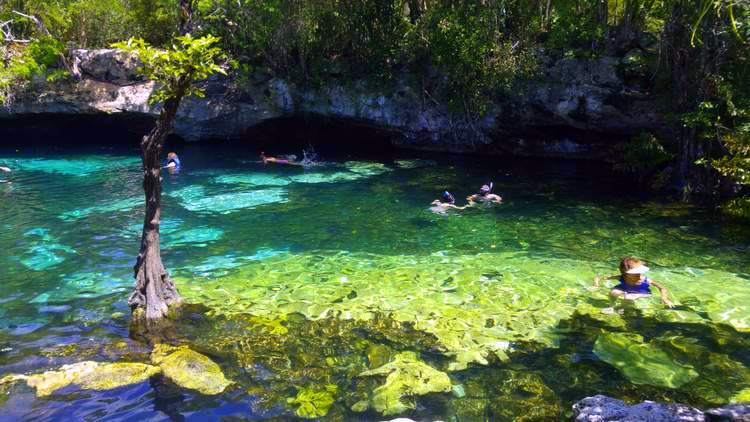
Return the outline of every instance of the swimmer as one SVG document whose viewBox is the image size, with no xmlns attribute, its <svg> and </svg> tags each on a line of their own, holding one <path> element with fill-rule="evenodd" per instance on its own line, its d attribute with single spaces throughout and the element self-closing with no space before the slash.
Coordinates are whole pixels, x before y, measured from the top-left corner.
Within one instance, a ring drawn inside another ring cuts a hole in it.
<svg viewBox="0 0 750 422">
<path fill-rule="evenodd" d="M 260 152 L 260 157 L 264 165 L 270 163 L 274 164 L 291 165 L 303 165 L 295 161 L 286 159 L 273 157 L 269 156 L 266 156 L 264 152 Z"/>
<path fill-rule="evenodd" d="M 611 289 L 610 294 L 612 298 L 621 298 L 632 301 L 646 297 L 650 297 L 651 293 L 650 285 L 659 290 L 662 303 L 668 308 L 673 308 L 675 305 L 668 299 L 668 292 L 666 288 L 645 276 L 645 273 L 649 271 L 649 268 L 643 264 L 641 260 L 630 257 L 622 259 L 619 267 L 620 271 L 620 275 L 602 277 L 596 276 L 593 287 L 598 288 L 601 280 L 619 280 L 620 283 Z"/>
<path fill-rule="evenodd" d="M 10 173 L 11 171 L 11 169 L 7 167 L 1 166 L 0 165 L 0 170 L 1 172 Z M 11 183 L 10 181 L 6 180 L 0 179 L 0 183 Z"/>
<path fill-rule="evenodd" d="M 455 200 L 454 196 L 445 190 L 442 196 L 443 202 L 439 199 L 434 200 L 431 204 L 435 212 L 445 213 L 449 209 L 463 210 L 470 205 L 466 205 L 461 207 L 455 205 Z"/>
<path fill-rule="evenodd" d="M 486 184 L 481 187 L 479 193 L 473 195 L 467 196 L 468 205 L 471 206 L 475 205 L 478 202 L 482 202 L 490 204 L 499 204 L 502 202 L 502 198 L 498 195 L 490 193 L 493 187 L 493 183 L 490 182 L 489 184 Z"/>
<path fill-rule="evenodd" d="M 179 169 L 181 164 L 179 159 L 176 153 L 170 151 L 167 155 L 167 163 L 165 167 L 165 168 L 172 169 Z"/>
</svg>

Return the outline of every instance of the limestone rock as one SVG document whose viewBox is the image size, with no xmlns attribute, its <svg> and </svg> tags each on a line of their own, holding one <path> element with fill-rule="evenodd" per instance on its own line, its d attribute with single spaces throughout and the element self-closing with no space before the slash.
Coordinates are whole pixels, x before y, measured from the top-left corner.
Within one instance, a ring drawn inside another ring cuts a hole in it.
<svg viewBox="0 0 750 422">
<path fill-rule="evenodd" d="M 641 421 L 662 422 L 700 422 L 706 420 L 703 412 L 695 408 L 679 404 L 665 404 L 650 402 L 645 402 L 631 406 L 620 400 L 601 395 L 596 395 L 582 400 L 573 405 L 576 422 L 603 422 L 608 421 L 631 422 Z"/>
<path fill-rule="evenodd" d="M 393 361 L 373 370 L 366 371 L 358 375 L 363 377 L 381 375 L 387 375 L 385 384 L 375 389 L 369 403 L 375 410 L 386 416 L 397 414 L 411 409 L 415 409 L 416 405 L 413 400 L 414 396 L 424 395 L 434 392 L 451 392 L 451 383 L 447 374 L 435 369 L 418 359 L 414 352 L 402 352 L 394 357 Z M 359 403 L 354 405 L 361 409 L 363 404 Z"/>
<path fill-rule="evenodd" d="M 542 67 L 546 76 L 496 101 L 485 116 L 470 119 L 453 113 L 445 104 L 426 100 L 420 89 L 410 85 L 408 74 L 396 79 L 386 90 L 362 80 L 343 85 L 334 80 L 316 87 L 298 86 L 288 81 L 261 74 L 249 75 L 247 84 L 219 75 L 202 82 L 207 98 L 190 98 L 183 101 L 174 124 L 174 133 L 188 140 L 238 138 L 249 128 L 274 119 L 304 114 L 313 114 L 387 131 L 394 145 L 405 148 L 459 152 L 475 151 L 512 152 L 525 155 L 591 158 L 606 157 L 617 139 L 645 131 L 663 130 L 666 113 L 659 113 L 659 103 L 627 86 L 616 71 L 621 58 L 605 56 L 595 59 L 566 58 Z M 14 102 L 8 108 L 0 108 L 0 119 L 25 119 L 41 114 L 63 117 L 88 116 L 120 116 L 124 124 L 135 119 L 148 120 L 156 117 L 160 107 L 147 104 L 155 84 L 140 79 L 136 72 L 138 63 L 131 57 L 113 49 L 73 51 L 74 72 L 80 73 L 80 79 L 63 81 L 52 84 L 41 81 L 25 91 L 16 93 Z M 596 132 L 595 139 L 586 139 L 582 131 Z M 550 139 L 550 132 L 567 134 L 559 139 Z"/>
<path fill-rule="evenodd" d="M 90 361 L 85 361 L 66 365 L 55 371 L 47 371 L 39 374 L 29 375 L 8 375 L 0 380 L 0 384 L 24 380 L 29 387 L 35 388 L 38 397 L 48 396 L 60 389 L 72 384 L 80 386 L 83 390 L 108 390 L 127 385 L 134 384 L 145 381 L 152 376 L 160 372 L 158 367 L 140 363 L 102 363 Z"/>
<path fill-rule="evenodd" d="M 220 367 L 208 357 L 192 350 L 185 346 L 175 347 L 163 344 L 157 344 L 152 352 L 151 357 L 152 362 L 160 367 L 164 375 L 180 387 L 195 390 L 206 395 L 213 395 L 222 393 L 231 383 L 224 375 Z"/>
<path fill-rule="evenodd" d="M 705 414 L 708 421 L 727 421 L 746 422 L 750 422 L 750 404 L 735 404 L 726 406 L 718 408 L 706 410 Z"/>
</svg>

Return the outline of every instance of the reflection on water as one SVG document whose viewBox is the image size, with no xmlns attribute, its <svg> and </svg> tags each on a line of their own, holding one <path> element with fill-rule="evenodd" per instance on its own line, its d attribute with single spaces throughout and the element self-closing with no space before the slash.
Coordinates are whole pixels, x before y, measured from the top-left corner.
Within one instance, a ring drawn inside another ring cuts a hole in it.
<svg viewBox="0 0 750 422">
<path fill-rule="evenodd" d="M 571 402 L 598 392 L 632 400 L 676 400 L 702 407 L 749 399 L 750 393 L 750 320 L 749 227 L 717 221 L 710 211 L 624 193 L 610 176 L 586 170 L 585 164 L 542 162 L 488 166 L 446 157 L 327 161 L 312 168 L 261 165 L 249 154 L 222 155 L 208 147 L 192 146 L 180 153 L 184 165 L 180 174 L 163 174 L 163 257 L 188 304 L 179 315 L 170 343 L 186 345 L 216 361 L 233 384 L 220 395 L 207 396 L 179 387 L 163 376 L 104 392 L 69 385 L 43 400 L 24 384 L 0 384 L 0 412 L 20 419 L 193 417 L 207 419 L 235 416 L 251 419 L 320 417 L 336 420 L 373 420 L 399 415 L 428 420 L 511 420 L 520 415 L 539 420 L 568 416 Z M 129 337 L 127 299 L 143 213 L 137 151 L 87 151 L 65 153 L 0 151 L 0 165 L 13 167 L 12 184 L 0 186 L 0 281 L 0 375 L 39 373 L 81 361 L 149 363 L 150 346 Z M 632 254 L 644 258 L 652 269 L 650 277 L 667 286 L 678 307 L 667 311 L 654 299 L 612 309 L 606 290 L 589 290 L 594 274 L 615 274 L 619 257 Z M 428 204 L 446 189 L 461 199 L 491 179 L 505 204 L 442 214 L 431 213 Z"/>
</svg>

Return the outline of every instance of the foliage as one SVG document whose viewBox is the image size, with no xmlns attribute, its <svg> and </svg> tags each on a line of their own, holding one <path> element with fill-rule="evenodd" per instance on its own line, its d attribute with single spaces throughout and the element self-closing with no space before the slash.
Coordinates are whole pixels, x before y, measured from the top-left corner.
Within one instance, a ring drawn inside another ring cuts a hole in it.
<svg viewBox="0 0 750 422">
<path fill-rule="evenodd" d="M 50 37 L 43 37 L 33 41 L 24 47 L 0 47 L 0 56 L 8 57 L 7 62 L 0 61 L 0 103 L 6 102 L 14 91 L 18 92 L 18 86 L 37 76 L 41 76 L 50 82 L 68 75 L 65 71 L 55 68 L 64 46 L 58 41 Z"/>
<path fill-rule="evenodd" d="M 421 27 L 422 48 L 429 54 L 434 65 L 447 75 L 448 83 L 445 96 L 454 110 L 461 110 L 472 114 L 485 112 L 493 95 L 510 88 L 516 78 L 532 75 L 534 67 L 534 61 L 530 52 L 524 48 L 526 41 L 509 36 L 503 32 L 499 11 L 468 3 L 446 4 L 433 10 Z"/>
<path fill-rule="evenodd" d="M 126 42 L 116 43 L 112 46 L 136 55 L 143 64 L 139 69 L 140 73 L 149 80 L 153 80 L 161 86 L 148 99 L 151 104 L 167 101 L 168 99 L 194 96 L 203 98 L 205 94 L 202 88 L 192 85 L 193 81 L 205 79 L 215 73 L 225 74 L 225 70 L 219 60 L 226 60 L 226 56 L 217 45 L 219 38 L 209 35 L 195 39 L 190 35 L 175 37 L 175 43 L 168 49 L 164 50 L 151 46 L 142 39 L 136 39 L 132 38 Z"/>
<path fill-rule="evenodd" d="M 638 135 L 631 140 L 623 147 L 619 161 L 615 166 L 619 169 L 628 173 L 643 174 L 659 166 L 672 159 L 674 155 L 666 150 L 656 137 L 652 134 L 644 132 Z"/>
</svg>

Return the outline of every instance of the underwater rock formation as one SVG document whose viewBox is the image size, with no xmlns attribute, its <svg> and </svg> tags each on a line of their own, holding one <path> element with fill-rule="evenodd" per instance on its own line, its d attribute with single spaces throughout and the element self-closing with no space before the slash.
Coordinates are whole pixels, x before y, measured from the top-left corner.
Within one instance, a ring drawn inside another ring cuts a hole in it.
<svg viewBox="0 0 750 422">
<path fill-rule="evenodd" d="M 375 389 L 369 402 L 357 402 L 351 410 L 364 411 L 370 406 L 385 416 L 397 414 L 412 409 L 416 409 L 416 405 L 413 400 L 414 396 L 424 395 L 435 392 L 451 392 L 451 381 L 447 374 L 435 369 L 418 359 L 414 352 L 402 352 L 394 357 L 394 361 L 375 369 L 363 372 L 358 375 L 362 377 L 377 376 L 387 376 L 385 384 Z"/>
<path fill-rule="evenodd" d="M 735 422 L 750 421 L 750 405 L 744 404 L 730 405 L 708 410 L 704 412 L 699 409 L 681 404 L 671 403 L 659 403 L 648 401 L 634 405 L 629 405 L 622 401 L 602 395 L 585 398 L 573 405 L 576 422 L 633 421 L 684 422 L 718 421 Z"/>
<path fill-rule="evenodd" d="M 634 384 L 646 384 L 668 388 L 677 388 L 697 377 L 698 373 L 691 367 L 682 365 L 672 360 L 662 349 L 650 343 L 645 343 L 641 335 L 627 333 L 604 333 L 597 338 L 593 351 L 602 360 L 616 367 Z"/>
<path fill-rule="evenodd" d="M 208 357 L 192 350 L 185 346 L 175 347 L 163 344 L 157 344 L 152 352 L 151 357 L 152 362 L 160 367 L 164 375 L 180 387 L 195 390 L 206 395 L 213 395 L 222 393 L 231 383 L 224 375 L 220 367 Z"/>
<path fill-rule="evenodd" d="M 48 396 L 59 390 L 72 384 L 76 385 L 85 390 L 108 390 L 127 385 L 134 384 L 145 381 L 161 371 L 159 367 L 141 363 L 103 363 L 91 361 L 84 361 L 73 364 L 65 365 L 54 371 L 47 371 L 39 374 L 29 375 L 21 375 L 11 374 L 0 379 L 0 385 L 20 381 L 25 381 L 29 387 L 35 388 L 37 397 Z"/>
</svg>

